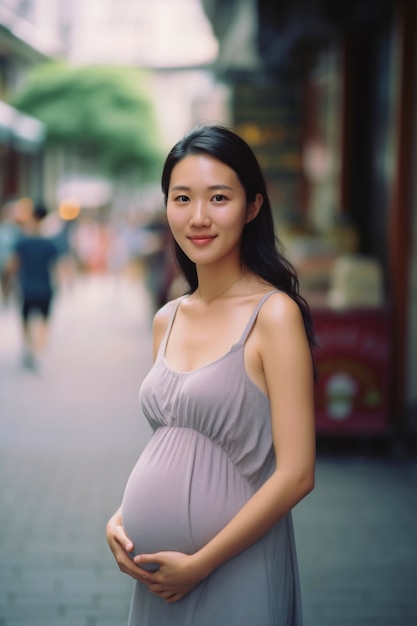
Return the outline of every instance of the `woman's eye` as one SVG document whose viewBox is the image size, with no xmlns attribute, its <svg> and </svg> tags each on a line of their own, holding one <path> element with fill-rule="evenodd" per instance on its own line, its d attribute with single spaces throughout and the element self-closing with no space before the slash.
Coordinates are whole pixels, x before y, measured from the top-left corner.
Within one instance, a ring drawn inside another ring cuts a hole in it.
<svg viewBox="0 0 417 626">
<path fill-rule="evenodd" d="M 188 201 L 188 197 L 185 195 L 180 195 L 175 198 L 175 201 L 180 203 L 184 203 Z"/>
<path fill-rule="evenodd" d="M 213 196 L 214 203 L 215 202 L 222 202 L 226 200 L 226 196 L 225 196 L 222 194 L 217 194 Z"/>
</svg>

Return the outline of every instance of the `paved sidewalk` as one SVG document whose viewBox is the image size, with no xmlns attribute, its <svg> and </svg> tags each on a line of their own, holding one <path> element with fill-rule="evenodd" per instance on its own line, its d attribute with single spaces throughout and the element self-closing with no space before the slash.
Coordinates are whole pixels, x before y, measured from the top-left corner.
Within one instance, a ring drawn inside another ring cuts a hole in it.
<svg viewBox="0 0 417 626">
<path fill-rule="evenodd" d="M 140 414 L 137 395 L 141 381 L 151 363 L 150 312 L 148 298 L 141 284 L 98 277 L 83 279 L 58 299 L 55 307 L 48 354 L 37 373 L 20 368 L 20 337 L 17 317 L 14 309 L 0 311 L 0 626 L 126 626 L 132 582 L 119 572 L 105 542 L 104 524 L 119 503 L 128 476 L 150 433 Z M 417 622 L 416 462 L 347 455 L 318 457 L 316 490 L 294 511 L 304 602 L 305 626 L 414 626 Z"/>
<path fill-rule="evenodd" d="M 415 462 L 362 457 L 353 455 L 344 455 L 340 458 L 319 456 L 317 465 L 316 488 L 294 511 L 294 516 L 302 583 L 305 626 L 415 626 L 417 622 L 417 487 Z"/>
<path fill-rule="evenodd" d="M 138 399 L 139 385 L 151 362 L 150 316 L 147 296 L 140 284 L 136 286 L 124 280 L 117 282 L 99 277 L 82 280 L 57 301 L 53 317 L 48 355 L 36 373 L 20 368 L 20 337 L 17 317 L 12 309 L 0 315 L 0 626 L 89 626 L 102 625 L 121 626 L 126 624 L 132 584 L 130 580 L 119 572 L 106 544 L 104 534 L 105 522 L 119 504 L 128 475 L 145 444 L 149 431 L 140 418 Z"/>
</svg>

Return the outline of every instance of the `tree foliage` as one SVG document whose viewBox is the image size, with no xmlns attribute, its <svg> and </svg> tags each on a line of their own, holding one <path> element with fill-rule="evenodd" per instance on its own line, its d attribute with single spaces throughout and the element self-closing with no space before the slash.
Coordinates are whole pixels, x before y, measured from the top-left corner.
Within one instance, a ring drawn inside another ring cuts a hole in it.
<svg viewBox="0 0 417 626">
<path fill-rule="evenodd" d="M 161 165 L 161 145 L 153 105 L 144 74 L 135 69 L 103 66 L 72 67 L 62 62 L 48 62 L 37 67 L 30 76 L 25 86 L 15 97 L 12 103 L 15 107 L 39 119 L 47 126 L 47 142 L 75 148 L 96 162 L 99 168 L 115 174 L 140 168 L 142 175 L 148 177 Z"/>
</svg>

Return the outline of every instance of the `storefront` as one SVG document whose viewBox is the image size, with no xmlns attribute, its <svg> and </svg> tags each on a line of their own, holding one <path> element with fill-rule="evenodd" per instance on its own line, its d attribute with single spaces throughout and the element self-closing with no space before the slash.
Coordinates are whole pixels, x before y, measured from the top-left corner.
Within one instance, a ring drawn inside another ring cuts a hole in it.
<svg viewBox="0 0 417 626">
<path fill-rule="evenodd" d="M 412 240 L 411 179 L 414 147 L 412 141 L 416 110 L 416 47 L 417 11 L 410 4 L 399 3 L 391 10 L 376 16 L 372 24 L 323 49 L 305 77 L 302 206 L 315 237 L 314 254 L 298 255 L 301 280 L 312 306 L 320 347 L 316 354 L 320 376 L 317 392 L 317 433 L 376 435 L 404 434 L 408 398 L 405 391 L 407 353 L 411 348 L 406 342 L 412 321 L 408 317 L 410 296 L 409 279 Z"/>
<path fill-rule="evenodd" d="M 310 9 L 317 28 L 310 30 L 311 22 L 297 11 L 297 2 L 277 8 L 273 2 L 260 2 L 259 46 L 263 68 L 257 72 L 230 72 L 232 125 L 254 146 L 267 179 L 279 237 L 299 273 L 302 293 L 311 305 L 320 346 L 316 355 L 319 373 L 317 392 L 317 433 L 345 435 L 381 435 L 404 434 L 406 413 L 413 400 L 405 385 L 412 374 L 407 369 L 411 348 L 408 341 L 416 322 L 410 318 L 410 265 L 413 227 L 412 192 L 415 156 L 417 4 L 398 0 L 378 3 L 354 2 L 340 14 L 325 12 L 319 3 Z"/>
</svg>

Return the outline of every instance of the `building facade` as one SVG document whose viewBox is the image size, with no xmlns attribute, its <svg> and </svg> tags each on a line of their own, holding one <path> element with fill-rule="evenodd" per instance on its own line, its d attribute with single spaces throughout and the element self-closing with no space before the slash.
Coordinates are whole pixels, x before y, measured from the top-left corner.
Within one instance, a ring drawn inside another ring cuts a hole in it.
<svg viewBox="0 0 417 626">
<path fill-rule="evenodd" d="M 0 5 L 0 193 L 3 199 L 20 196 L 42 197 L 42 179 L 43 147 L 46 130 L 41 122 L 14 109 L 8 102 L 15 92 L 24 84 L 28 72 L 36 64 L 63 53 L 58 26 L 53 9 L 58 7 L 58 2 L 5 0 Z"/>
<path fill-rule="evenodd" d="M 318 428 L 324 434 L 411 434 L 415 442 L 417 396 L 416 327 L 417 290 L 416 283 L 416 186 L 414 172 L 416 164 L 417 4 L 403 0 L 356 0 L 340 6 L 330 1 L 228 1 L 204 0 L 203 4 L 219 40 L 219 55 L 216 63 L 217 77 L 231 88 L 231 123 L 255 148 L 267 175 L 278 231 L 300 273 L 301 286 L 312 305 L 324 351 L 318 353 L 324 381 L 319 389 Z M 252 20 L 251 29 L 246 28 L 244 15 Z M 247 63 L 242 63 L 242 45 L 246 50 Z M 239 39 L 240 46 L 231 45 Z"/>
</svg>

